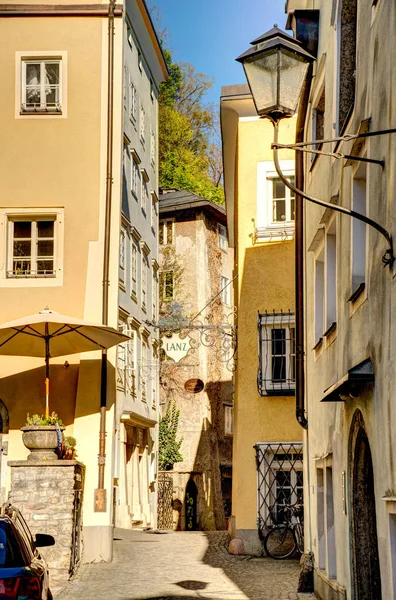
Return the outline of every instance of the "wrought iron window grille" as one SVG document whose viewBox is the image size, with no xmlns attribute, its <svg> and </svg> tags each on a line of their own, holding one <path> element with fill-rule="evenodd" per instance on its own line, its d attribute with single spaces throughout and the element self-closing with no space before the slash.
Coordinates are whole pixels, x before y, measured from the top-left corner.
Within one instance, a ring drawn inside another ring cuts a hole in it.
<svg viewBox="0 0 396 600">
<path fill-rule="evenodd" d="M 295 314 L 290 312 L 274 312 L 258 313 L 258 374 L 257 378 L 258 392 L 260 396 L 269 395 L 293 395 L 295 391 Z"/>
<path fill-rule="evenodd" d="M 274 526 L 285 522 L 286 517 L 284 507 L 303 503 L 303 449 L 302 442 L 285 442 L 281 443 L 258 443 L 254 446 L 256 453 L 256 460 L 258 491 L 258 509 L 257 524 L 259 536 L 262 540 L 268 531 Z"/>
</svg>

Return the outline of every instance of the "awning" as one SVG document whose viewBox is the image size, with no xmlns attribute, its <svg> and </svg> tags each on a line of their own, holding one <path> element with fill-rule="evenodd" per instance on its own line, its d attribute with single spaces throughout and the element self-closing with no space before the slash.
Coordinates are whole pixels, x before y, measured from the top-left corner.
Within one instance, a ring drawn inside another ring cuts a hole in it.
<svg viewBox="0 0 396 600">
<path fill-rule="evenodd" d="M 370 358 L 367 359 L 348 370 L 347 374 L 334 384 L 325 390 L 321 402 L 341 402 L 358 396 L 363 386 L 375 381 L 373 365 Z"/>
</svg>

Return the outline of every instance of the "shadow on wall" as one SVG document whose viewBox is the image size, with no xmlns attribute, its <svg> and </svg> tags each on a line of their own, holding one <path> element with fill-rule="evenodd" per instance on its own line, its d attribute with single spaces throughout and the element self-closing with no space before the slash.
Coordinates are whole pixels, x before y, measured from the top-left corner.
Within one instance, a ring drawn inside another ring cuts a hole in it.
<svg viewBox="0 0 396 600">
<path fill-rule="evenodd" d="M 98 413 L 100 406 L 100 380 L 101 360 L 84 360 L 79 364 L 71 364 L 66 368 L 60 364 L 50 364 L 50 412 L 56 412 L 62 419 L 66 426 L 73 424 L 75 418 Z M 45 414 L 45 366 L 13 374 L 13 375 L 0 378 L 0 397 L 8 410 L 9 416 L 10 429 L 17 430 L 26 424 L 26 414 Z M 108 371 L 109 380 L 115 376 L 114 367 L 109 364 Z M 110 395 L 108 399 L 108 408 L 113 404 L 114 400 Z M 79 402 L 76 410 L 77 393 L 84 400 Z"/>
<path fill-rule="evenodd" d="M 205 389 L 210 403 L 211 422 L 207 419 L 203 420 L 197 449 L 192 470 L 189 478 L 185 483 L 184 499 L 175 499 L 173 504 L 174 510 L 177 514 L 176 530 L 226 530 L 226 523 L 225 506 L 229 506 L 231 498 L 230 486 L 225 485 L 222 480 L 222 465 L 230 466 L 232 462 L 232 438 L 225 435 L 224 428 L 224 404 L 232 403 L 232 381 L 227 381 L 207 382 Z"/>
</svg>

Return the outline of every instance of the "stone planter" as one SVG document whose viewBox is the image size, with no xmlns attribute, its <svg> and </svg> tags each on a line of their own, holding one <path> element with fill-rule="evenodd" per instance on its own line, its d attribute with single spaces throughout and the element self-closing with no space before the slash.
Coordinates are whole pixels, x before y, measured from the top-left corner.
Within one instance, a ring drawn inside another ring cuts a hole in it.
<svg viewBox="0 0 396 600">
<path fill-rule="evenodd" d="M 56 428 L 53 424 L 46 426 L 26 426 L 21 428 L 22 434 L 22 440 L 26 448 L 30 449 L 30 453 L 28 456 L 28 461 L 36 462 L 58 460 L 58 455 L 54 452 L 58 447 L 58 436 Z M 64 431 L 65 427 L 59 427 L 60 431 Z"/>
</svg>

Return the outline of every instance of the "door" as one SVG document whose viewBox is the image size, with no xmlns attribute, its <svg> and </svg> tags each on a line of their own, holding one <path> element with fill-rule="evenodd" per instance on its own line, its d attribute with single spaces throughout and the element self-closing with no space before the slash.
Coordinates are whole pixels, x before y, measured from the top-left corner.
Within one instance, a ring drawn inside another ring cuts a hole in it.
<svg viewBox="0 0 396 600">
<path fill-rule="evenodd" d="M 382 596 L 381 591 L 380 565 L 379 561 L 376 522 L 376 513 L 374 487 L 374 474 L 370 447 L 366 432 L 363 426 L 361 416 L 360 423 L 355 427 L 354 442 L 352 449 L 352 483 L 351 487 L 352 531 L 353 578 L 354 600 L 381 600 Z"/>
</svg>

